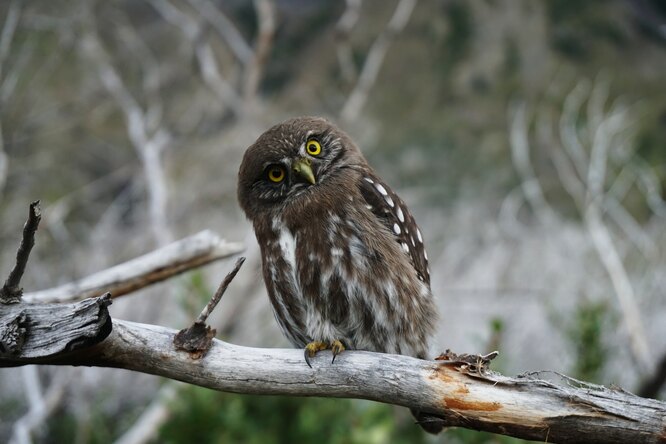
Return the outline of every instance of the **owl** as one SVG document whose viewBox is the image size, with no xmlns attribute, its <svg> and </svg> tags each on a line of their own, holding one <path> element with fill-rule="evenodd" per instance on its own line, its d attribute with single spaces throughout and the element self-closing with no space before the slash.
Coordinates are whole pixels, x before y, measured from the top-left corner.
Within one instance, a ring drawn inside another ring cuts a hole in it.
<svg viewBox="0 0 666 444">
<path fill-rule="evenodd" d="M 427 257 L 422 234 L 405 204 L 373 170 L 349 136 L 325 119 L 314 117 L 300 117 L 275 125 L 260 136 L 245 152 L 238 175 L 238 199 L 241 207 L 252 224 L 261 251 L 263 276 L 276 319 L 282 331 L 293 345 L 303 349 L 308 366 L 316 352 L 326 349 L 332 350 L 333 359 L 346 349 L 364 350 L 426 358 L 437 315 L 431 291 Z M 424 429 L 435 433 L 442 429 L 427 416 L 413 412 Z"/>
</svg>

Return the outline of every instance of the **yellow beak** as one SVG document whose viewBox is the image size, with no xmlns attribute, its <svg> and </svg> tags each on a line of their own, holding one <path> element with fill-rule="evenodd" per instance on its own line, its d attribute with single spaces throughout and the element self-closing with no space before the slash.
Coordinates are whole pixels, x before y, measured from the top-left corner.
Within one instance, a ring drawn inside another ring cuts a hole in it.
<svg viewBox="0 0 666 444">
<path fill-rule="evenodd" d="M 308 181 L 309 183 L 314 185 L 316 182 L 311 166 L 311 161 L 306 158 L 301 158 L 294 162 L 293 167 L 294 172 L 295 172 Z"/>
</svg>

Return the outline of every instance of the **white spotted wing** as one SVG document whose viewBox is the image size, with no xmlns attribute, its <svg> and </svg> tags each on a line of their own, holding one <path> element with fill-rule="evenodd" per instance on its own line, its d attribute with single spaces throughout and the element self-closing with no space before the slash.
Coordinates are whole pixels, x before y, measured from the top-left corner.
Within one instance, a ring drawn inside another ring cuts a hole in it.
<svg viewBox="0 0 666 444">
<path fill-rule="evenodd" d="M 429 285 L 430 281 L 427 258 L 422 235 L 414 219 L 401 199 L 384 183 L 377 177 L 373 175 L 364 177 L 360 184 L 360 190 L 368 208 L 391 232 L 395 237 L 401 248 L 409 257 L 421 280 Z"/>
</svg>

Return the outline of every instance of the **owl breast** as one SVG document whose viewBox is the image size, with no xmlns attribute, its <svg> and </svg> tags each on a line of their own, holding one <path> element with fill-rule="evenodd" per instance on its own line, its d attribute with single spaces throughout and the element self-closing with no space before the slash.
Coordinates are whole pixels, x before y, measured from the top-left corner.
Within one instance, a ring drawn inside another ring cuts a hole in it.
<svg viewBox="0 0 666 444">
<path fill-rule="evenodd" d="M 409 258 L 391 232 L 378 222 L 372 213 L 363 205 L 348 201 L 348 205 L 338 205 L 336 211 L 314 216 L 306 212 L 299 215 L 274 219 L 270 230 L 264 233 L 266 239 L 261 239 L 264 278 L 277 321 L 285 334 L 296 347 L 304 347 L 308 342 L 341 340 L 348 348 L 426 357 L 428 336 L 432 333 L 434 308 L 428 284 L 420 279 Z"/>
</svg>

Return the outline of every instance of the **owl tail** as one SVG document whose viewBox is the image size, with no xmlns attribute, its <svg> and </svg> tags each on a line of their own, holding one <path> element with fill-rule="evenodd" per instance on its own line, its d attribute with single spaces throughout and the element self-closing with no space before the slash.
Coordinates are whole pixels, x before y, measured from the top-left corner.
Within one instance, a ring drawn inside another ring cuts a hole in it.
<svg viewBox="0 0 666 444">
<path fill-rule="evenodd" d="M 416 420 L 416 423 L 425 431 L 432 434 L 438 434 L 443 430 L 444 426 L 444 420 L 440 417 L 413 409 L 410 409 L 412 414 Z"/>
</svg>

